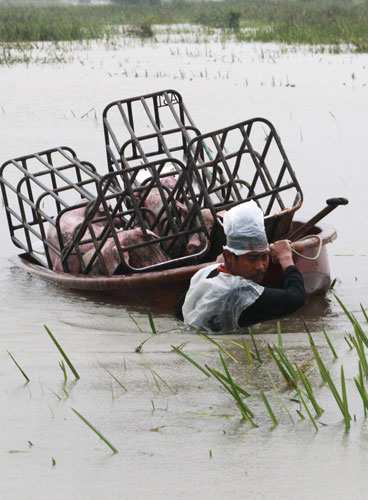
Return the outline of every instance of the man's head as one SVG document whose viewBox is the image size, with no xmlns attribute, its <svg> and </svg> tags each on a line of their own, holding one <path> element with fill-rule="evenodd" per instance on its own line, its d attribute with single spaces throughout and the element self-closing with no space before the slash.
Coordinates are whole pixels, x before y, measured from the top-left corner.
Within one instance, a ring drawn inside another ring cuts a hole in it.
<svg viewBox="0 0 368 500">
<path fill-rule="evenodd" d="M 254 201 L 249 201 L 236 206 L 228 211 L 224 217 L 224 230 L 227 240 L 227 244 L 224 248 L 225 266 L 232 274 L 241 276 L 247 279 L 261 283 L 269 265 L 269 247 L 265 230 L 263 212 Z"/>
</svg>

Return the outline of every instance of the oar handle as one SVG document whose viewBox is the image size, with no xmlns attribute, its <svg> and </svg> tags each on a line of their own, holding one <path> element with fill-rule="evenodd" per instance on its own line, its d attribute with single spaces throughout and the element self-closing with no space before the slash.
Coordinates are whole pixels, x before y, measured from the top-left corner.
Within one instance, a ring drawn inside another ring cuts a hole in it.
<svg viewBox="0 0 368 500">
<path fill-rule="evenodd" d="M 287 240 L 288 239 L 292 241 L 295 241 L 306 235 L 309 230 L 318 222 L 332 211 L 338 206 L 343 205 L 348 205 L 348 199 L 341 197 L 337 198 L 331 198 L 326 201 L 326 207 L 325 207 L 307 222 L 300 227 L 295 231 L 287 236 Z"/>
<path fill-rule="evenodd" d="M 346 205 L 349 203 L 348 199 L 347 199 L 343 197 L 338 197 L 336 198 L 331 198 L 326 200 L 326 204 L 330 206 L 333 206 L 334 208 L 340 205 Z"/>
</svg>

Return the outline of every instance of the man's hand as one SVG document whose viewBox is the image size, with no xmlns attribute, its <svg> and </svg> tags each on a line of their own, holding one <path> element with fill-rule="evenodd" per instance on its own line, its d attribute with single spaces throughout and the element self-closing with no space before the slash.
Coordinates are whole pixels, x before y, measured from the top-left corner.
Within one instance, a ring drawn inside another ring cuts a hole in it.
<svg viewBox="0 0 368 500">
<path fill-rule="evenodd" d="M 291 242 L 288 240 L 280 240 L 270 244 L 270 250 L 271 258 L 274 263 L 279 263 L 284 271 L 288 266 L 294 265 L 292 257 L 292 253 Z"/>
</svg>

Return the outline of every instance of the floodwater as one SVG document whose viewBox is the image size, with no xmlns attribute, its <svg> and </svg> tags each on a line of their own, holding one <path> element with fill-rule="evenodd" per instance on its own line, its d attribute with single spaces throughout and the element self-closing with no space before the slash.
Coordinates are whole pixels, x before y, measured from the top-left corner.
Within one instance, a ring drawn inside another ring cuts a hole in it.
<svg viewBox="0 0 368 500">
<path fill-rule="evenodd" d="M 290 413 L 279 409 L 267 371 L 282 389 L 283 383 L 265 353 L 265 344 L 277 342 L 275 321 L 254 328 L 264 365 L 249 365 L 235 344 L 223 344 L 239 362 L 227 362 L 238 383 L 253 395 L 249 403 L 256 416 L 257 429 L 242 421 L 236 405 L 213 378 L 209 379 L 170 348 L 190 340 L 183 350 L 203 365 L 220 366 L 216 346 L 189 333 L 171 315 L 152 312 L 159 335 L 152 336 L 146 310 L 139 306 L 126 308 L 112 300 L 71 292 L 24 273 L 8 260 L 18 252 L 10 242 L 3 208 L 0 214 L 0 311 L 0 373 L 1 389 L 0 424 L 0 498 L 5 499 L 185 499 L 189 498 L 324 499 L 365 499 L 368 484 L 366 464 L 368 450 L 367 425 L 353 379 L 358 374 L 358 359 L 343 338 L 351 329 L 332 293 L 312 299 L 300 312 L 281 321 L 284 348 L 294 362 L 310 364 L 310 374 L 321 406 L 325 409 L 317 434 L 308 418 L 300 420 L 292 392 L 279 392 Z M 80 157 L 95 164 L 100 172 L 106 172 L 101 116 L 104 105 L 114 100 L 168 88 L 179 90 L 199 130 L 207 131 L 257 116 L 268 118 L 276 127 L 305 195 L 301 215 L 307 219 L 323 208 L 327 198 L 343 195 L 351 202 L 331 213 L 325 221 L 337 228 L 338 238 L 329 248 L 331 276 L 337 279 L 334 291 L 363 322 L 360 303 L 367 307 L 368 277 L 366 215 L 366 136 L 368 109 L 368 56 L 319 54 L 272 45 L 185 42 L 179 37 L 177 42 L 152 44 L 129 43 L 110 51 L 97 44 L 91 51 L 75 51 L 72 63 L 0 67 L 0 161 L 59 145 L 70 145 Z M 352 422 L 350 431 L 346 431 L 342 417 L 328 390 L 320 385 L 304 329 L 304 318 L 336 380 L 344 365 Z M 58 362 L 62 359 L 42 325 L 48 325 L 82 377 L 76 382 L 70 372 L 66 384 Z M 72 407 L 81 413 L 119 449 L 116 455 L 72 412 Z M 259 397 L 259 389 L 266 392 L 281 423 L 274 429 Z M 340 358 L 334 364 L 321 330 L 326 329 Z M 27 385 L 6 351 L 13 355 L 31 380 Z M 135 349 L 146 339 L 139 354 Z M 111 375 L 126 387 L 126 392 Z"/>
</svg>

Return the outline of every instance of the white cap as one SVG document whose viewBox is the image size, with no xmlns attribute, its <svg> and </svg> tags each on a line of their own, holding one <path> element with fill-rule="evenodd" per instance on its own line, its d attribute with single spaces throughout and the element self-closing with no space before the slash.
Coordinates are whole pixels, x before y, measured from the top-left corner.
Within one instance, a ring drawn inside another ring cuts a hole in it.
<svg viewBox="0 0 368 500">
<path fill-rule="evenodd" d="M 227 245 L 223 248 L 237 255 L 241 255 L 252 252 L 264 252 L 269 250 L 269 247 L 265 230 L 263 212 L 253 200 L 251 200 L 234 207 L 225 213 L 223 221 L 224 230 L 227 240 Z"/>
</svg>

